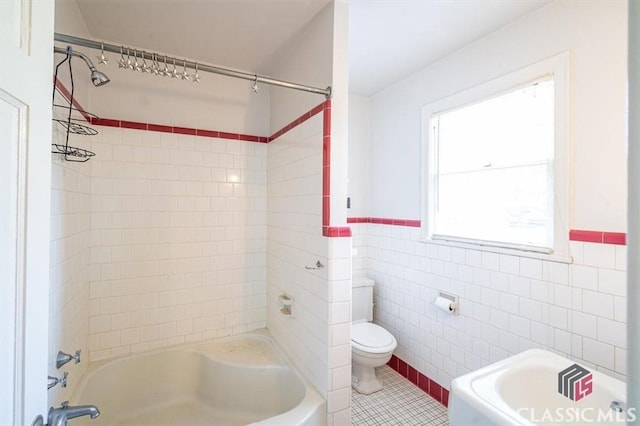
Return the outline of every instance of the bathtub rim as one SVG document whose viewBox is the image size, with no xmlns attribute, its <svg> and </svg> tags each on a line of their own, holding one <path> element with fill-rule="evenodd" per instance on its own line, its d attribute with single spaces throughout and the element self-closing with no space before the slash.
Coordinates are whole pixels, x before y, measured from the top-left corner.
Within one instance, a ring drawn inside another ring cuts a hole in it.
<svg viewBox="0 0 640 426">
<path fill-rule="evenodd" d="M 263 328 L 235 335 L 220 337 L 194 342 L 173 345 L 90 362 L 79 380 L 76 388 L 72 393 L 69 399 L 72 405 L 77 402 L 91 376 L 109 366 L 137 358 L 169 352 L 182 350 L 195 353 L 220 363 L 248 368 L 260 368 L 272 366 L 285 366 L 289 368 L 301 383 L 304 394 L 298 404 L 286 412 L 248 424 L 254 426 L 279 426 L 283 424 L 293 425 L 303 425 L 312 420 L 314 424 L 326 424 L 326 400 L 309 380 L 305 378 L 271 334 L 267 328 Z M 227 360 L 221 360 L 204 351 L 197 350 L 198 347 L 237 340 L 241 340 L 246 338 L 258 340 L 267 344 L 277 356 L 278 363 L 263 365 L 253 365 L 246 363 L 234 363 Z"/>
</svg>

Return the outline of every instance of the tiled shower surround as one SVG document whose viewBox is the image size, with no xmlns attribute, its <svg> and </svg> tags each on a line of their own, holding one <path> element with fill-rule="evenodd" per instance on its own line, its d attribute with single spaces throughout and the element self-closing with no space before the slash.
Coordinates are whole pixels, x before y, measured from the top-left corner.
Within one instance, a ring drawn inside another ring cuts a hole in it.
<svg viewBox="0 0 640 426">
<path fill-rule="evenodd" d="M 624 379 L 626 372 L 626 289 L 625 284 L 626 246 L 620 245 L 570 241 L 570 250 L 574 262 L 570 264 L 421 242 L 419 227 L 369 223 L 352 223 L 354 250 L 354 274 L 365 274 L 375 280 L 375 321 L 389 330 L 398 340 L 397 357 L 448 390 L 453 378 L 527 349 L 535 347 L 550 349 L 612 376 Z M 460 296 L 460 316 L 454 316 L 438 310 L 433 303 L 439 289 Z"/>
<path fill-rule="evenodd" d="M 330 143 L 329 127 L 324 124 L 329 103 L 324 103 L 300 117 L 273 137 L 259 141 L 187 135 L 184 128 L 151 129 L 135 123 L 110 120 L 98 125 L 99 136 L 77 141 L 97 154 L 87 163 L 68 163 L 54 160 L 53 219 L 52 264 L 52 320 L 76 325 L 70 339 L 52 335 L 51 354 L 63 346 L 84 348 L 85 359 L 98 360 L 189 342 L 236 334 L 267 326 L 296 365 L 327 399 L 327 424 L 347 424 L 350 417 L 350 308 L 351 238 L 323 238 L 323 196 L 329 196 L 323 185 L 323 162 Z M 294 298 L 293 317 L 281 316 L 278 298 L 283 292 Z M 58 293 L 73 299 L 60 308 Z M 83 312 L 69 312 L 69 308 L 82 306 Z M 62 391 L 53 400 L 69 399 Z M 76 370 L 71 381 L 81 377 L 81 370 Z M 323 268 L 309 270 L 319 260 Z"/>
<path fill-rule="evenodd" d="M 233 334 L 266 326 L 266 219 L 266 144 L 114 127 L 100 127 L 99 140 L 93 145 L 97 156 L 86 165 L 91 167 L 91 243 L 89 343 L 91 360 L 111 357 L 175 344 Z"/>
<path fill-rule="evenodd" d="M 51 330 L 56 330 L 49 337 L 49 354 L 56 354 L 59 349 L 71 353 L 79 348 L 86 349 L 82 356 L 88 359 L 88 312 L 89 286 L 87 285 L 89 276 L 91 215 L 88 207 L 91 202 L 91 191 L 90 169 L 83 163 L 69 162 L 54 157 L 52 163 L 50 262 L 49 322 Z M 54 387 L 51 392 L 55 393 L 54 399 L 59 402 L 69 399 L 73 388 L 86 368 L 87 363 L 80 363 L 70 373 L 67 388 Z M 65 144 L 65 135 L 60 126 L 54 124 L 53 133 L 54 141 L 59 144 Z M 86 138 L 70 135 L 70 145 L 77 146 L 86 142 Z M 56 372 L 54 357 L 50 357 L 49 372 Z"/>
</svg>

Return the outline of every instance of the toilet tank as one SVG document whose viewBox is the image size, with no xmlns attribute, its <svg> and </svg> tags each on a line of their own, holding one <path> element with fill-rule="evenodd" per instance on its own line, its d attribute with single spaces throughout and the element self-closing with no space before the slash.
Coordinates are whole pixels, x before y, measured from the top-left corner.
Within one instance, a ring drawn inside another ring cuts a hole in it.
<svg viewBox="0 0 640 426">
<path fill-rule="evenodd" d="M 352 282 L 352 322 L 373 321 L 373 293 L 374 281 L 366 277 L 353 277 Z"/>
</svg>

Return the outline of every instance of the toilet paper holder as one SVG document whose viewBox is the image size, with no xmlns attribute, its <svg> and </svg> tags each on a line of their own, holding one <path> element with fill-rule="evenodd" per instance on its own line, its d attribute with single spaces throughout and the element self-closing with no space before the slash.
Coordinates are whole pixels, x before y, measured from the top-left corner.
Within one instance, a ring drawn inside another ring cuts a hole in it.
<svg viewBox="0 0 640 426">
<path fill-rule="evenodd" d="M 434 301 L 434 304 L 440 309 L 444 311 L 449 314 L 455 315 L 459 315 L 459 300 L 458 296 L 447 293 L 443 291 L 439 291 L 438 295 Z"/>
</svg>

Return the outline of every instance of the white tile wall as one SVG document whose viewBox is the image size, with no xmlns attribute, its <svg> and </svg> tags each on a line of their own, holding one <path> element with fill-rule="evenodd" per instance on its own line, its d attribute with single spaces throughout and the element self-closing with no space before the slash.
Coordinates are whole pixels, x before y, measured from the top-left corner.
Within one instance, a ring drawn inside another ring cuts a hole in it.
<svg viewBox="0 0 640 426">
<path fill-rule="evenodd" d="M 612 376 L 623 379 L 626 372 L 625 248 L 613 245 L 573 242 L 570 249 L 575 263 L 569 264 L 442 246 L 418 241 L 420 231 L 416 228 L 370 224 L 352 224 L 357 253 L 354 264 L 362 273 L 376 280 L 376 321 L 391 331 L 400 342 L 396 354 L 424 374 L 448 388 L 452 378 L 532 347 L 546 348 L 565 355 Z M 432 302 L 440 289 L 456 293 L 460 298 L 460 316 L 450 316 L 436 309 Z"/>
<path fill-rule="evenodd" d="M 96 157 L 91 160 L 92 170 L 90 210 L 91 216 L 89 346 L 92 360 L 106 358 L 191 341 L 234 334 L 266 326 L 266 146 L 262 144 L 126 129 L 103 127 L 95 145 Z"/>
<path fill-rule="evenodd" d="M 86 369 L 88 356 L 86 350 L 88 346 L 88 306 L 89 292 L 88 281 L 89 269 L 90 213 L 88 207 L 90 200 L 90 168 L 88 163 L 66 162 L 58 155 L 52 155 L 50 263 L 49 329 L 49 375 L 60 377 L 63 371 L 69 372 L 67 388 L 55 387 L 49 391 L 49 401 L 51 405 L 57 405 L 70 397 L 72 390 Z M 58 371 L 55 366 L 55 355 L 60 349 L 71 354 L 77 349 L 83 349 L 84 362 L 78 365 L 71 362 Z M 71 134 L 69 144 L 91 150 L 91 138 Z M 53 136 L 55 143 L 65 145 L 65 134 L 60 126 L 54 123 Z"/>
<path fill-rule="evenodd" d="M 86 361 L 114 357 L 175 344 L 238 333 L 266 326 L 268 317 L 271 332 L 303 372 L 328 400 L 330 423 L 350 418 L 350 352 L 351 238 L 322 238 L 321 213 L 322 115 L 317 115 L 270 145 L 105 127 L 85 146 L 95 151 L 97 156 L 83 164 L 55 161 L 52 192 L 51 351 L 83 349 Z M 294 297 L 294 319 L 280 315 L 277 297 L 284 292 Z M 320 260 L 326 267 L 312 272 L 303 268 Z M 70 383 L 80 378 L 86 362 L 70 375 Z M 70 396 L 62 392 L 54 398 L 55 404 Z"/>
<path fill-rule="evenodd" d="M 327 399 L 329 422 L 350 418 L 350 312 L 351 238 L 322 238 L 322 115 L 318 114 L 274 141 L 268 143 L 268 200 L 267 204 L 268 242 L 268 324 L 271 332 L 299 368 Z M 281 315 L 278 297 L 284 293 L 294 299 L 292 318 Z M 326 267 L 309 271 L 305 266 L 313 266 L 319 260 Z"/>
</svg>

